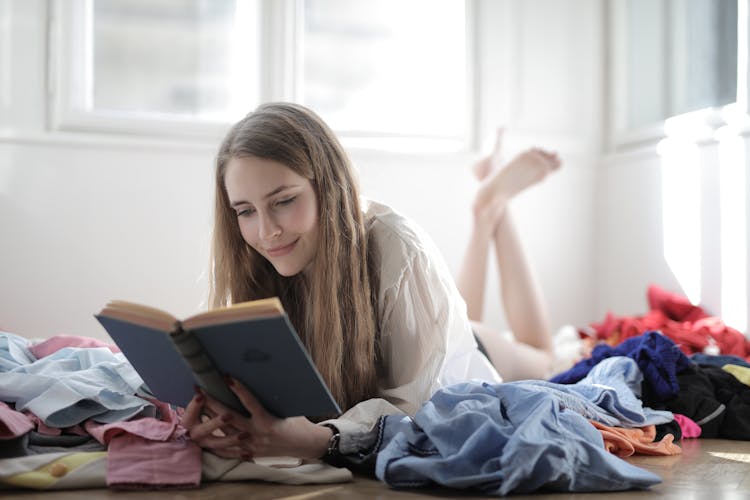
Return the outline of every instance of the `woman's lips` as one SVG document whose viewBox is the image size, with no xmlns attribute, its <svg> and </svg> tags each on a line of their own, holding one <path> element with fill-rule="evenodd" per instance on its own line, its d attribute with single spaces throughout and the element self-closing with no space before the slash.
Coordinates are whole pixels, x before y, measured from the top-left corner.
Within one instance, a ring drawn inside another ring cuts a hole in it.
<svg viewBox="0 0 750 500">
<path fill-rule="evenodd" d="M 294 248 L 298 241 L 298 239 L 287 245 L 277 247 L 265 250 L 269 256 L 276 257 L 283 256 L 291 252 Z"/>
</svg>

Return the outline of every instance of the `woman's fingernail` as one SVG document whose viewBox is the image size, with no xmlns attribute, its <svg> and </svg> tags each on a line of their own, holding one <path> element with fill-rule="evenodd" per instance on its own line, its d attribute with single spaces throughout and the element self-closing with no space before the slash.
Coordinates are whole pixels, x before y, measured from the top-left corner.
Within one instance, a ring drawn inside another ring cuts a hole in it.
<svg viewBox="0 0 750 500">
<path fill-rule="evenodd" d="M 225 423 L 230 421 L 233 419 L 233 415 L 229 413 L 225 414 L 224 413 L 221 417 L 222 422 L 226 422 Z"/>
<path fill-rule="evenodd" d="M 203 395 L 199 394 L 196 394 L 194 397 L 195 401 L 198 403 L 202 403 L 204 402 L 204 398 Z"/>
<path fill-rule="evenodd" d="M 223 377 L 226 384 L 231 387 L 234 383 L 234 379 L 230 376 L 225 374 Z"/>
</svg>

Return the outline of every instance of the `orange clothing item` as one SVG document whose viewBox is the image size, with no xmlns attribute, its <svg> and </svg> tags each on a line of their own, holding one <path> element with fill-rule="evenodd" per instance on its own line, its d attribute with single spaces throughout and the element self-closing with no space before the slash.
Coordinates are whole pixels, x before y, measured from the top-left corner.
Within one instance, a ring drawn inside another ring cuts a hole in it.
<svg viewBox="0 0 750 500">
<path fill-rule="evenodd" d="M 620 457 L 627 457 L 634 454 L 655 455 L 674 455 L 681 454 L 681 448 L 673 442 L 675 437 L 671 434 L 666 434 L 660 442 L 655 442 L 656 430 L 654 425 L 634 428 L 610 427 L 595 421 L 589 420 L 600 432 L 604 440 L 605 450 Z"/>
</svg>

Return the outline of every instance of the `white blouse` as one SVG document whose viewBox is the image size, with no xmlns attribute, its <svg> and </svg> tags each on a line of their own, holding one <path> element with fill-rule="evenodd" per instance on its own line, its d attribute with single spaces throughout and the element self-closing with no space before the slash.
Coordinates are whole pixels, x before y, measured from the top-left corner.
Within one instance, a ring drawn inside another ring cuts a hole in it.
<svg viewBox="0 0 750 500">
<path fill-rule="evenodd" d="M 410 416 L 442 386 L 478 378 L 493 383 L 501 382 L 501 377 L 478 348 L 467 313 L 465 302 L 459 293 L 449 269 L 437 247 L 423 229 L 385 205 L 370 201 L 366 207 L 365 217 L 370 237 L 380 260 L 379 304 L 380 308 L 380 345 L 382 353 L 382 377 L 380 381 L 380 396 Z"/>
<path fill-rule="evenodd" d="M 497 383 L 503 380 L 488 360 L 478 349 L 463 299 L 441 254 L 427 234 L 413 222 L 384 205 L 370 201 L 365 203 L 365 216 L 368 232 L 380 260 L 379 304 L 381 321 L 379 328 L 382 355 L 379 385 L 379 397 L 358 403 L 338 418 L 321 423 L 332 423 L 340 432 L 339 450 L 346 455 L 371 448 L 376 435 L 371 431 L 381 415 L 400 413 L 412 415 L 439 389 L 447 385 L 474 379 Z"/>
</svg>

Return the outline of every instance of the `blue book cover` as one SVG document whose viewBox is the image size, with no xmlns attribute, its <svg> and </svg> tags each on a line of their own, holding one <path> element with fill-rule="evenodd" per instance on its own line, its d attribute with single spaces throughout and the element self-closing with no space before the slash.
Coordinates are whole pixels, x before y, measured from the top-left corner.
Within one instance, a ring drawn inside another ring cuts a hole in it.
<svg viewBox="0 0 750 500">
<path fill-rule="evenodd" d="M 223 375 L 230 375 L 247 387 L 269 412 L 279 417 L 304 416 L 312 417 L 338 415 L 340 410 L 285 313 L 245 318 L 228 315 L 198 322 L 198 326 L 183 329 L 180 322 L 174 320 L 172 328 L 165 328 L 167 322 L 159 323 L 120 311 L 113 313 L 106 308 L 96 317 L 142 378 L 149 389 L 158 399 L 182 407 L 186 406 L 194 394 L 194 387 L 198 385 L 214 398 L 242 413 L 247 412 L 224 382 Z"/>
</svg>

